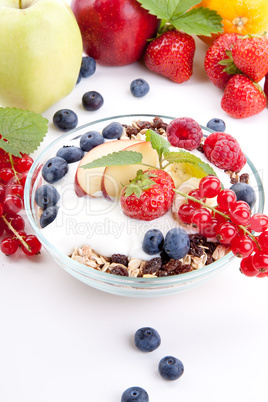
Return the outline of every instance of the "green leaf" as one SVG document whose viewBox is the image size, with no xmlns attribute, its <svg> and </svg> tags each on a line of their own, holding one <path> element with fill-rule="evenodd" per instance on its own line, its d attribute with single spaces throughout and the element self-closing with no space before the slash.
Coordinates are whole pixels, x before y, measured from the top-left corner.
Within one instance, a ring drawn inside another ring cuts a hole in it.
<svg viewBox="0 0 268 402">
<path fill-rule="evenodd" d="M 211 36 L 211 33 L 217 33 L 222 31 L 222 18 L 216 11 L 201 7 L 199 8 L 193 9 L 177 18 L 173 18 L 170 22 L 174 25 L 175 28 L 184 32 L 190 35 L 200 35 Z"/>
<path fill-rule="evenodd" d="M 226 50 L 226 55 L 229 57 L 220 61 L 217 63 L 226 67 L 222 70 L 230 74 L 239 74 L 243 73 L 239 69 L 235 64 L 233 59 L 232 52 L 231 50 Z"/>
<path fill-rule="evenodd" d="M 173 13 L 172 18 L 174 18 L 174 19 L 179 17 L 186 12 L 191 8 L 196 5 L 200 3 L 200 0 L 179 0 L 178 2 L 177 0 L 177 5 Z"/>
<path fill-rule="evenodd" d="M 154 15 L 161 19 L 169 20 L 173 14 L 176 8 L 178 1 L 179 0 L 138 0 L 138 1 L 144 9 L 148 10 L 150 14 Z"/>
<path fill-rule="evenodd" d="M 208 175 L 210 174 L 216 176 L 216 174 L 212 167 L 208 164 L 204 162 L 199 158 L 193 154 L 190 153 L 185 151 L 180 151 L 178 152 L 168 152 L 164 154 L 164 157 L 167 162 L 172 163 L 189 163 L 193 165 Z"/>
<path fill-rule="evenodd" d="M 160 135 L 158 134 L 154 131 L 150 129 L 145 133 L 146 139 L 146 141 L 151 142 L 152 148 L 156 150 L 157 151 L 159 156 L 168 151 L 170 147 L 170 143 Z"/>
<path fill-rule="evenodd" d="M 139 152 L 129 151 L 124 150 L 122 151 L 114 152 L 97 159 L 85 165 L 81 166 L 82 168 L 87 169 L 102 167 L 113 166 L 119 166 L 128 165 L 141 164 L 142 162 L 143 155 Z"/>
<path fill-rule="evenodd" d="M 0 131 L 2 138 L 0 141 L 0 148 L 1 148 L 15 156 L 21 156 L 21 153 L 25 153 L 29 154 L 35 151 L 43 140 L 44 137 L 48 129 L 48 120 L 41 116 L 41 115 L 34 112 L 13 108 L 0 108 Z"/>
</svg>

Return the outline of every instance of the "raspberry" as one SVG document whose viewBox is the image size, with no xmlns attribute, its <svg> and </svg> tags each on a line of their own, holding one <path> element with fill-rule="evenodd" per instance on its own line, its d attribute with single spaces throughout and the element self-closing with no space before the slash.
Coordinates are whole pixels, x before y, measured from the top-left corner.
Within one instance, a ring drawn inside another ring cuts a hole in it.
<svg viewBox="0 0 268 402">
<path fill-rule="evenodd" d="M 246 163 L 246 159 L 241 149 L 239 144 L 235 138 L 228 134 L 217 132 L 212 134 L 206 138 L 203 149 L 206 156 L 214 165 L 222 169 L 227 170 L 231 170 L 236 172 L 240 171 L 245 164 Z"/>
<path fill-rule="evenodd" d="M 190 151 L 197 148 L 200 144 L 203 134 L 201 128 L 197 122 L 191 118 L 185 117 L 175 119 L 168 125 L 166 130 L 167 138 L 171 145 L 176 147 L 183 148 Z"/>
</svg>

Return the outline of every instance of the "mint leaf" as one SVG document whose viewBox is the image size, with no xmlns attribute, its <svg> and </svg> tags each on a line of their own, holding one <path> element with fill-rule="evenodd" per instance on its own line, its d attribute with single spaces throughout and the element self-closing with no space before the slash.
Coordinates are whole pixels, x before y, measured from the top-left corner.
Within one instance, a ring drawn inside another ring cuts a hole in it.
<svg viewBox="0 0 268 402">
<path fill-rule="evenodd" d="M 222 31 L 222 18 L 216 11 L 201 7 L 199 8 L 193 9 L 177 18 L 175 17 L 170 20 L 170 22 L 175 28 L 184 32 L 190 35 L 200 35 L 211 36 L 211 33 L 217 33 Z"/>
<path fill-rule="evenodd" d="M 148 142 L 151 142 L 152 148 L 156 150 L 157 151 L 159 156 L 161 157 L 163 153 L 168 152 L 168 151 L 170 147 L 170 143 L 160 135 L 158 134 L 154 131 L 150 129 L 145 133 L 147 143 Z"/>
<path fill-rule="evenodd" d="M 179 0 L 138 0 L 138 1 L 144 9 L 148 10 L 149 14 L 155 15 L 156 16 L 160 19 L 169 20 L 175 11 Z"/>
<path fill-rule="evenodd" d="M 122 151 L 114 152 L 97 159 L 85 165 L 81 166 L 82 168 L 87 169 L 102 167 L 113 166 L 119 166 L 128 165 L 141 164 L 142 162 L 143 155 L 139 152 L 129 151 L 124 150 Z"/>
<path fill-rule="evenodd" d="M 201 159 L 194 155 L 188 152 L 184 151 L 180 151 L 178 152 L 168 152 L 164 154 L 164 158 L 167 162 L 172 163 L 189 163 L 193 165 L 199 169 L 204 173 L 208 175 L 210 174 L 213 175 L 217 176 L 212 167 L 208 164 L 202 161 Z"/>
<path fill-rule="evenodd" d="M 42 141 L 48 129 L 48 120 L 41 116 L 41 115 L 34 112 L 13 108 L 0 108 L 0 134 L 3 136 L 0 140 L 0 148 L 1 148 L 15 156 L 21 156 L 21 153 L 29 154 L 36 150 Z"/>
</svg>

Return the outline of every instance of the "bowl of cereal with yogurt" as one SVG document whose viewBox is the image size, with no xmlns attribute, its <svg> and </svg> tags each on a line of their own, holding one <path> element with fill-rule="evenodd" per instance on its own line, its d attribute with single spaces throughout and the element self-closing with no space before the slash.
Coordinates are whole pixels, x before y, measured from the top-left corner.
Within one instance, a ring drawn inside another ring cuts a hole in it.
<svg viewBox="0 0 268 402">
<path fill-rule="evenodd" d="M 217 200 L 217 194 L 224 189 L 228 189 L 235 183 L 247 184 L 254 192 L 254 199 L 251 206 L 251 213 L 263 212 L 264 196 L 261 180 L 253 164 L 234 143 L 232 162 L 226 160 L 213 151 L 217 139 L 213 131 L 200 125 L 192 119 L 163 116 L 133 114 L 114 116 L 88 123 L 65 134 L 48 146 L 36 159 L 28 175 L 25 188 L 25 207 L 30 224 L 46 250 L 61 267 L 77 279 L 97 289 L 118 295 L 133 297 L 151 297 L 172 294 L 187 290 L 199 285 L 224 269 L 234 257 L 228 241 L 219 241 L 222 237 L 217 228 L 228 219 L 226 210 L 220 209 Z M 235 141 L 229 134 L 216 133 L 221 140 Z"/>
</svg>

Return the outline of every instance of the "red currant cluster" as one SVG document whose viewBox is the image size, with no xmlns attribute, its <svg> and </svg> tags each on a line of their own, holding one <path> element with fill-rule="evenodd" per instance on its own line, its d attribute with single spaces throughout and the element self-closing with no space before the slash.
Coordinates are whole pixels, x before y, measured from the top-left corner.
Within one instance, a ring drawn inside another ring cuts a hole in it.
<svg viewBox="0 0 268 402">
<path fill-rule="evenodd" d="M 207 237 L 216 237 L 221 244 L 228 246 L 236 256 L 242 258 L 240 266 L 241 272 L 247 276 L 268 277 L 268 216 L 258 213 L 252 215 L 249 205 L 243 201 L 237 201 L 234 191 L 227 189 L 221 189 L 221 184 L 219 179 L 215 176 L 206 176 L 200 180 L 199 188 L 190 191 L 188 195 L 183 193 L 177 192 L 187 198 L 188 202 L 180 206 L 178 213 L 179 218 L 183 223 L 196 225 L 200 233 Z M 206 204 L 206 199 L 217 197 L 217 204 L 214 208 Z"/>
<path fill-rule="evenodd" d="M 18 250 L 19 246 L 26 255 L 33 255 L 39 253 L 41 248 L 41 244 L 35 235 L 27 235 L 25 231 L 25 221 L 19 213 L 24 207 L 23 199 L 24 193 L 24 187 L 27 174 L 33 162 L 32 158 L 26 154 L 23 154 L 22 157 L 16 157 L 0 149 L 0 238 L 5 232 L 8 236 L 1 239 L 0 248 L 5 255 L 12 255 Z"/>
</svg>

